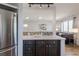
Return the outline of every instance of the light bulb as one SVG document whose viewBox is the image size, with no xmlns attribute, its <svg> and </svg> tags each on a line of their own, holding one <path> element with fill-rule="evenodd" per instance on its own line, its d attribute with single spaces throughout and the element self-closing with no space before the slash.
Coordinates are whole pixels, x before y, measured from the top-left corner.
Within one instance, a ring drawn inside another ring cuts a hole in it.
<svg viewBox="0 0 79 59">
<path fill-rule="evenodd" d="M 24 18 L 27 19 L 29 19 L 29 17 Z"/>
<path fill-rule="evenodd" d="M 41 6 L 40 8 L 42 8 Z"/>
<path fill-rule="evenodd" d="M 24 24 L 24 27 L 28 27 L 28 25 L 26 24 Z"/>
<path fill-rule="evenodd" d="M 40 8 L 42 8 L 42 5 L 40 3 Z"/>
</svg>

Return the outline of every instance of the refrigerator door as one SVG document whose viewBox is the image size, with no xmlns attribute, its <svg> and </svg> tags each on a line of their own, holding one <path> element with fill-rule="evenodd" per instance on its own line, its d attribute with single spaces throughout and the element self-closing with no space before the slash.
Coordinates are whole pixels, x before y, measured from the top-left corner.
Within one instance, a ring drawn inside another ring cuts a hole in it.
<svg viewBox="0 0 79 59">
<path fill-rule="evenodd" d="M 16 37 L 17 33 L 17 14 L 13 12 L 7 10 L 1 9 L 0 10 L 0 55 L 3 56 L 12 56 L 17 55 L 17 35 Z"/>
</svg>

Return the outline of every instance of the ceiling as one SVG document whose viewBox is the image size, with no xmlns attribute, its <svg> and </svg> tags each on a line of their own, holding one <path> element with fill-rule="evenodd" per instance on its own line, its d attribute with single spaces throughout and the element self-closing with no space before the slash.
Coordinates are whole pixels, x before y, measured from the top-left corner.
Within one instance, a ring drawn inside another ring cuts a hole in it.
<svg viewBox="0 0 79 59">
<path fill-rule="evenodd" d="M 76 14 L 78 14 L 79 12 L 79 3 L 60 3 L 56 4 L 56 20 L 59 20 L 65 17 L 70 16 Z"/>
<path fill-rule="evenodd" d="M 78 14 L 79 12 L 79 3 L 58 3 L 54 4 L 56 5 L 56 20 L 59 20 L 65 17 L 70 16 L 76 14 Z M 14 3 L 16 4 L 10 3 L 11 5 L 18 6 L 18 4 Z M 51 9 L 51 8 L 50 7 L 50 9 Z"/>
</svg>

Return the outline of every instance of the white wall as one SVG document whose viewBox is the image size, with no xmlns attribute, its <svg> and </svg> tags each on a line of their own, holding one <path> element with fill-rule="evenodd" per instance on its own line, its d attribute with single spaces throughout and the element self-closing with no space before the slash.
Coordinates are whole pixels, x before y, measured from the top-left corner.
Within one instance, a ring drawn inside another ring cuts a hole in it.
<svg viewBox="0 0 79 59">
<path fill-rule="evenodd" d="M 39 28 L 41 27 L 39 26 L 42 24 L 46 24 L 46 26 L 47 30 L 44 30 L 45 31 L 52 32 L 53 32 L 53 28 L 52 23 L 51 21 L 43 20 L 28 20 L 24 22 L 24 23 L 28 25 L 28 27 L 24 27 L 23 30 L 26 32 L 33 32 L 36 31 L 34 32 L 38 31 L 37 32 L 44 31 Z"/>
<path fill-rule="evenodd" d="M 49 29 L 46 30 L 50 31 L 55 32 L 56 28 L 55 29 L 56 25 L 55 27 L 56 22 L 55 17 L 56 19 L 55 14 L 55 7 L 53 5 L 49 8 L 46 6 L 42 6 L 44 7 L 40 8 L 39 5 L 38 6 L 34 5 L 32 7 L 28 7 L 27 3 L 24 7 L 25 11 L 25 18 L 28 17 L 29 17 L 28 21 L 27 19 L 25 20 L 26 19 L 23 20 L 25 25 L 25 23 L 29 25 L 28 26 L 27 28 L 24 28 L 24 31 L 40 31 L 39 26 L 39 24 L 43 24 L 44 23 L 45 25 L 46 23 Z M 39 19 L 39 17 L 42 17 L 42 19 Z M 38 27 L 38 30 L 37 29 Z"/>
</svg>

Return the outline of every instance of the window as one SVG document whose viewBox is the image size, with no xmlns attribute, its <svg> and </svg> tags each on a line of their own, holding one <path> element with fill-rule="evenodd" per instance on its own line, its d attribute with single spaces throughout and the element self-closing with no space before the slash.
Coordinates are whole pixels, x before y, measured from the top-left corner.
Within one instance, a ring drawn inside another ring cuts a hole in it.
<svg viewBox="0 0 79 59">
<path fill-rule="evenodd" d="M 73 20 L 69 20 L 69 31 L 70 33 L 72 28 L 73 30 Z"/>
<path fill-rule="evenodd" d="M 64 23 L 62 21 L 60 28 L 61 26 L 61 32 L 65 31 L 63 30 L 64 28 L 63 29 L 64 25 L 63 26 Z"/>
<path fill-rule="evenodd" d="M 68 20 L 61 22 L 60 29 L 61 32 L 71 32 L 71 29 L 73 29 L 73 20 Z"/>
<path fill-rule="evenodd" d="M 67 32 L 68 32 L 68 21 L 64 21 L 64 25 L 63 23 L 64 27 L 64 30 L 62 31 Z"/>
</svg>

